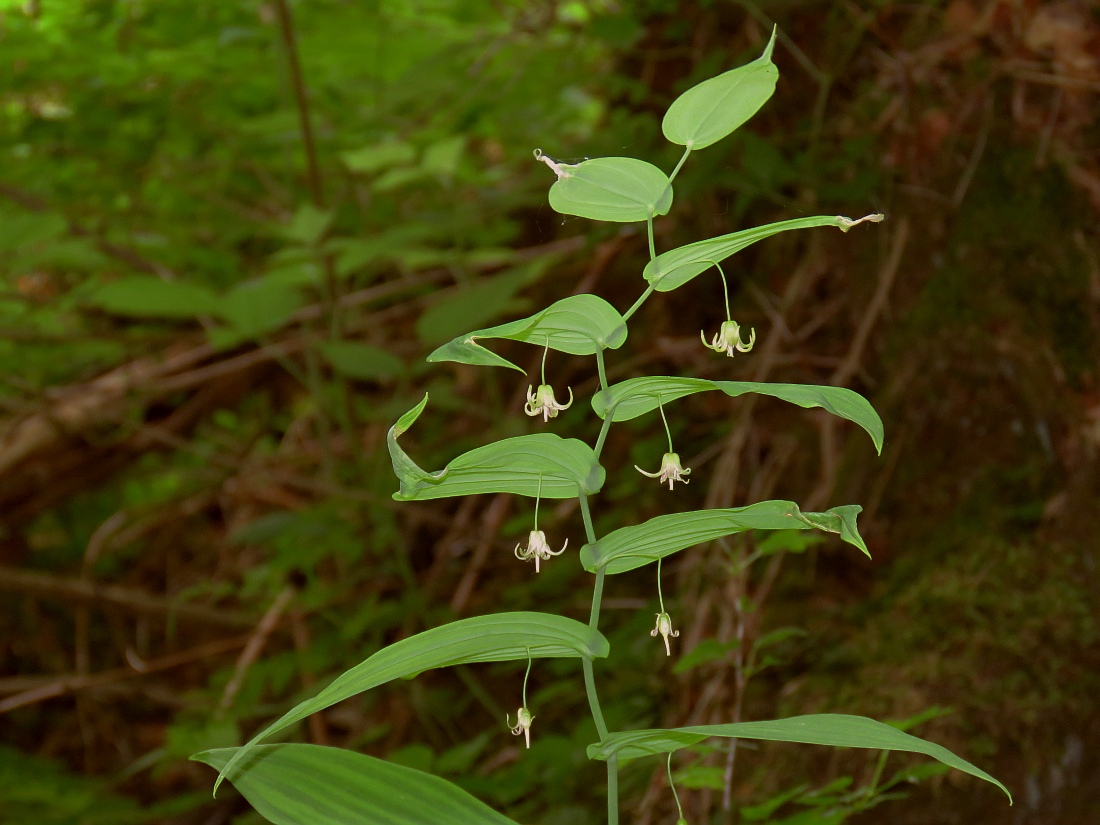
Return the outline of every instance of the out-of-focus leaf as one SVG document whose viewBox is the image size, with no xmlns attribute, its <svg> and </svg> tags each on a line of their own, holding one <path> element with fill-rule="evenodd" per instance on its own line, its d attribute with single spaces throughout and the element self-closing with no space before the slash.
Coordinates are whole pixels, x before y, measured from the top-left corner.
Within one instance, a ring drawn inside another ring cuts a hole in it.
<svg viewBox="0 0 1100 825">
<path fill-rule="evenodd" d="M 843 540 L 855 546 L 869 556 L 867 549 L 857 530 L 856 516 L 863 509 L 857 505 L 840 506 L 821 513 L 802 513 L 796 503 L 785 501 L 766 501 L 739 508 L 703 510 L 658 516 L 643 523 L 618 529 L 595 542 L 584 545 L 580 553 L 581 562 L 587 571 L 594 573 L 603 568 L 607 574 L 622 573 L 653 562 L 694 545 L 752 529 L 764 530 L 819 529 L 840 534 Z"/>
<path fill-rule="evenodd" d="M 399 141 L 387 141 L 370 146 L 341 153 L 340 158 L 348 169 L 353 172 L 370 174 L 392 166 L 398 166 L 412 163 L 415 158 L 415 150 L 410 144 Z"/>
<path fill-rule="evenodd" d="M 284 228 L 283 233 L 288 239 L 306 245 L 313 245 L 317 243 L 328 229 L 335 215 L 332 211 L 319 209 L 313 205 L 307 203 L 299 207 L 289 224 Z"/>
<path fill-rule="evenodd" d="M 605 472 L 591 447 L 576 439 L 564 439 L 551 433 L 540 433 L 506 439 L 472 450 L 451 461 L 446 468 L 435 473 L 424 472 L 401 448 L 397 440 L 418 418 L 428 401 L 427 394 L 419 404 L 400 418 L 389 431 L 387 438 L 393 469 L 400 482 L 400 490 L 392 496 L 401 501 L 423 500 L 483 493 L 510 493 L 532 497 L 539 495 L 543 498 L 570 498 L 597 493 L 605 481 Z"/>
<path fill-rule="evenodd" d="M 731 651 L 739 646 L 737 639 L 732 642 L 721 642 L 716 639 L 704 639 L 688 653 L 681 657 L 673 668 L 673 672 L 678 674 L 686 672 L 704 664 L 725 659 Z"/>
<path fill-rule="evenodd" d="M 662 122 L 662 132 L 670 142 L 696 149 L 704 148 L 729 135 L 758 111 L 774 92 L 779 73 L 771 59 L 777 33 L 774 29 L 762 55 L 752 62 L 702 82 L 682 93 L 667 110 Z"/>
<path fill-rule="evenodd" d="M 603 349 L 618 349 L 627 338 L 627 328 L 622 316 L 605 300 L 594 295 L 584 294 L 567 297 L 529 317 L 490 328 L 478 330 L 460 336 L 435 350 L 426 358 L 430 362 L 448 361 L 466 364 L 509 367 L 524 372 L 520 367 L 483 347 L 476 340 L 480 338 L 506 339 L 532 344 L 575 355 L 591 355 Z"/>
<path fill-rule="evenodd" d="M 546 266 L 534 267 L 527 265 L 515 269 L 509 272 L 462 287 L 430 307 L 417 320 L 416 331 L 421 340 L 429 344 L 438 344 L 451 339 L 473 326 L 491 321 L 507 310 L 517 292 L 537 279 Z"/>
<path fill-rule="evenodd" d="M 941 746 L 902 732 L 887 724 L 864 717 L 840 714 L 815 714 L 779 720 L 695 726 L 671 729 L 638 730 L 612 733 L 602 742 L 588 746 L 588 758 L 604 760 L 613 755 L 623 760 L 674 751 L 694 745 L 712 736 L 919 753 L 995 785 L 1012 798 L 1006 787 L 990 775 Z"/>
<path fill-rule="evenodd" d="M 857 393 L 845 388 L 826 386 L 751 382 L 713 381 L 699 378 L 648 376 L 626 380 L 598 393 L 592 398 L 592 408 L 603 419 L 610 411 L 615 422 L 630 420 L 679 398 L 702 391 L 719 390 L 732 397 L 753 393 L 774 397 L 805 408 L 820 407 L 837 416 L 858 424 L 871 436 L 877 451 L 881 452 L 884 434 L 881 420 L 869 402 Z"/>
<path fill-rule="evenodd" d="M 232 326 L 234 332 L 243 339 L 267 333 L 284 325 L 293 313 L 304 305 L 305 301 L 302 292 L 292 287 L 274 281 L 256 280 L 240 284 L 219 299 L 216 310 L 217 315 Z"/>
<path fill-rule="evenodd" d="M 232 776 L 231 768 L 262 740 L 315 713 L 355 695 L 395 679 L 413 676 L 427 670 L 470 663 L 524 660 L 531 658 L 582 658 L 605 657 L 609 651 L 608 641 L 596 630 L 574 620 L 552 614 L 517 612 L 475 617 L 440 626 L 401 640 L 380 650 L 360 664 L 344 673 L 316 696 L 301 703 L 256 735 L 227 762 L 219 777 Z"/>
<path fill-rule="evenodd" d="M 466 146 L 466 137 L 462 135 L 456 135 L 432 144 L 425 149 L 421 164 L 424 169 L 434 174 L 447 177 L 455 174 Z"/>
<path fill-rule="evenodd" d="M 374 825 L 385 822 L 389 825 L 516 825 L 455 785 L 427 773 L 343 749 L 303 744 L 280 744 L 257 747 L 227 777 L 260 814 L 275 825 Z M 232 748 L 204 751 L 191 758 L 225 773 L 245 750 Z"/>
<path fill-rule="evenodd" d="M 360 342 L 346 341 L 331 341 L 320 344 L 319 348 L 328 362 L 337 373 L 353 379 L 380 381 L 396 379 L 401 373 L 404 365 L 400 358 L 381 348 Z"/>
<path fill-rule="evenodd" d="M 668 177 L 657 167 L 638 159 L 622 157 L 607 157 L 588 160 L 576 165 L 560 165 L 565 175 L 552 185 L 549 194 L 549 204 L 558 213 L 605 221 L 624 222 L 645 221 L 653 216 L 667 214 L 672 205 L 673 193 Z"/>
<path fill-rule="evenodd" d="M 109 283 L 99 287 L 90 293 L 87 299 L 89 303 L 114 314 L 145 318 L 184 319 L 213 313 L 219 305 L 218 298 L 213 291 L 201 285 L 183 281 L 164 281 L 156 278 L 139 276 Z"/>
<path fill-rule="evenodd" d="M 876 213 L 857 220 L 850 219 L 843 216 L 817 216 L 788 220 L 751 228 L 697 242 L 664 252 L 648 263 L 643 271 L 643 276 L 657 291 L 666 292 L 678 288 L 709 268 L 756 242 L 784 231 L 822 226 L 835 226 L 846 232 L 853 226 L 863 221 L 876 222 L 883 220 L 884 216 Z"/>
</svg>

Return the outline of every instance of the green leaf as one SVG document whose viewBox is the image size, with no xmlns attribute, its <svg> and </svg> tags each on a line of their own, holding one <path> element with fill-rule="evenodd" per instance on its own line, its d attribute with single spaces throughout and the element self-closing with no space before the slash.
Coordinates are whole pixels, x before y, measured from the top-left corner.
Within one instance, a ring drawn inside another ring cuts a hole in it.
<svg viewBox="0 0 1100 825">
<path fill-rule="evenodd" d="M 256 735 L 232 757 L 222 770 L 218 781 L 230 774 L 230 769 L 262 740 L 317 712 L 353 696 L 398 678 L 407 678 L 431 669 L 471 663 L 522 660 L 533 658 L 583 658 L 606 657 L 609 651 L 608 641 L 596 630 L 574 620 L 552 614 L 529 612 L 515 612 L 469 618 L 431 629 L 383 648 L 360 664 L 341 675 L 315 697 L 301 703 Z"/>
<path fill-rule="evenodd" d="M 259 279 L 239 284 L 219 299 L 216 314 L 231 326 L 238 339 L 252 338 L 276 330 L 285 324 L 296 311 L 305 304 L 304 294 L 296 288 L 274 281 Z"/>
<path fill-rule="evenodd" d="M 520 367 L 476 343 L 479 338 L 505 339 L 549 347 L 554 350 L 574 355 L 592 355 L 604 349 L 618 349 L 627 338 L 627 327 L 621 315 L 605 300 L 594 295 L 583 294 L 568 297 L 556 302 L 546 309 L 526 318 L 462 335 L 435 350 L 426 358 L 430 362 L 454 362 L 466 364 L 509 367 L 524 372 Z"/>
<path fill-rule="evenodd" d="M 669 752 L 694 745 L 712 736 L 741 738 L 747 739 L 919 753 L 933 758 L 945 764 L 996 785 L 1012 799 L 1006 787 L 991 776 L 943 747 L 902 732 L 891 726 L 865 717 L 837 714 L 816 714 L 771 721 L 748 722 L 678 728 L 629 731 L 612 733 L 602 742 L 588 746 L 588 758 L 604 760 L 615 754 L 622 760 Z"/>
<path fill-rule="evenodd" d="M 445 779 L 348 750 L 305 744 L 278 744 L 254 748 L 228 778 L 260 814 L 275 825 L 375 825 L 382 822 L 393 825 L 516 825 Z M 244 749 L 229 748 L 205 751 L 190 757 L 223 772 L 237 760 Z"/>
<path fill-rule="evenodd" d="M 739 508 L 703 510 L 659 516 L 640 524 L 617 529 L 595 542 L 584 545 L 580 552 L 580 560 L 587 571 L 595 573 L 603 568 L 607 574 L 622 573 L 645 565 L 697 544 L 752 529 L 762 530 L 819 529 L 840 534 L 842 539 L 870 555 L 857 529 L 856 516 L 863 509 L 856 504 L 836 507 L 822 513 L 802 513 L 796 503 L 785 501 L 766 501 Z"/>
<path fill-rule="evenodd" d="M 674 198 L 669 178 L 657 167 L 638 159 L 623 157 L 607 157 L 588 160 L 576 165 L 561 164 L 562 175 L 552 186 L 549 193 L 549 204 L 558 213 L 605 221 L 624 222 L 645 221 L 653 216 L 667 214 Z"/>
<path fill-rule="evenodd" d="M 405 367 L 400 358 L 381 348 L 363 343 L 350 341 L 329 341 L 319 345 L 320 350 L 333 369 L 340 375 L 360 380 L 383 381 L 397 378 Z"/>
<path fill-rule="evenodd" d="M 340 156 L 342 161 L 350 171 L 358 173 L 373 173 L 388 167 L 411 163 L 415 158 L 415 150 L 410 144 L 398 141 L 388 141 L 354 150 L 343 152 Z"/>
<path fill-rule="evenodd" d="M 752 62 L 702 82 L 681 94 L 668 109 L 662 121 L 662 132 L 670 142 L 696 149 L 704 148 L 729 135 L 754 115 L 773 94 L 779 74 L 771 59 L 776 37 L 775 28 L 762 55 Z"/>
<path fill-rule="evenodd" d="M 113 314 L 145 318 L 183 319 L 212 313 L 218 308 L 218 299 L 213 291 L 201 285 L 182 281 L 165 281 L 151 277 L 133 277 L 106 284 L 94 290 L 88 298 L 88 302 Z"/>
<path fill-rule="evenodd" d="M 283 230 L 283 234 L 290 240 L 306 245 L 315 245 L 328 230 L 335 216 L 334 212 L 327 210 L 322 210 L 311 204 L 307 203 L 298 208 L 290 222 Z"/>
<path fill-rule="evenodd" d="M 415 326 L 418 337 L 426 343 L 437 345 L 455 337 L 472 326 L 493 320 L 508 309 L 518 291 L 539 278 L 546 266 L 525 265 L 494 277 L 477 281 L 470 285 L 458 288 L 430 307 L 420 316 Z"/>
<path fill-rule="evenodd" d="M 564 439 L 551 433 L 541 433 L 505 439 L 470 451 L 453 460 L 441 471 L 430 473 L 419 467 L 401 448 L 397 440 L 418 418 L 428 401 L 426 394 L 423 400 L 394 424 L 387 436 L 393 469 L 400 482 L 400 489 L 392 498 L 403 501 L 423 500 L 483 493 L 510 493 L 532 497 L 541 494 L 541 498 L 573 498 L 583 494 L 590 495 L 599 491 L 605 481 L 605 472 L 591 447 L 576 439 Z"/>
<path fill-rule="evenodd" d="M 835 226 L 846 232 L 853 226 L 863 221 L 878 222 L 884 219 L 883 215 L 877 213 L 855 220 L 841 216 L 817 216 L 788 220 L 751 228 L 697 242 L 662 253 L 648 263 L 643 272 L 644 277 L 657 291 L 666 292 L 681 286 L 709 268 L 756 242 L 781 232 L 797 229 L 824 226 Z"/>
<path fill-rule="evenodd" d="M 605 418 L 610 410 L 614 422 L 630 420 L 679 398 L 702 391 L 719 390 L 731 397 L 737 397 L 750 392 L 774 397 L 805 408 L 820 407 L 837 416 L 856 423 L 871 436 L 877 451 L 881 453 L 884 434 L 881 420 L 871 405 L 861 396 L 850 389 L 828 386 L 750 382 L 714 381 L 699 378 L 650 376 L 631 379 L 614 385 L 596 394 L 592 400 L 592 408 L 600 418 Z"/>
</svg>

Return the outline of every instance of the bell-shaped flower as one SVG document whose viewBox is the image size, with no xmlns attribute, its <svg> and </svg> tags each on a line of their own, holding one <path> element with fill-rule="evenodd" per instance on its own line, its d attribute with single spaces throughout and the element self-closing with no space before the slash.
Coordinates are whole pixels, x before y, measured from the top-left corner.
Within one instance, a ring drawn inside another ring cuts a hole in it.
<svg viewBox="0 0 1100 825">
<path fill-rule="evenodd" d="M 560 551 L 552 551 L 547 542 L 544 531 L 539 530 L 531 530 L 527 547 L 523 548 L 518 543 L 514 552 L 517 558 L 523 561 L 529 561 L 534 560 L 537 574 L 539 571 L 540 561 L 562 554 L 568 545 L 568 538 Z"/>
<path fill-rule="evenodd" d="M 520 707 L 517 713 L 517 724 L 513 727 L 510 722 L 510 714 L 506 714 L 506 723 L 509 727 L 513 735 L 517 735 L 524 734 L 527 748 L 530 748 L 530 731 L 534 718 L 530 712 L 526 707 Z"/>
<path fill-rule="evenodd" d="M 635 465 L 636 469 L 644 475 L 651 478 L 659 478 L 660 483 L 668 482 L 671 491 L 675 481 L 680 481 L 686 484 L 689 483 L 686 477 L 691 474 L 691 469 L 682 467 L 677 453 L 667 452 L 663 457 L 660 471 L 656 473 L 650 473 Z"/>
<path fill-rule="evenodd" d="M 666 650 L 666 655 L 671 655 L 670 650 L 669 637 L 675 638 L 679 636 L 679 631 L 673 631 L 670 617 L 668 613 L 663 612 L 655 615 L 657 615 L 656 625 L 653 631 L 651 631 L 651 636 L 655 637 L 659 634 L 662 636 Z"/>
<path fill-rule="evenodd" d="M 722 323 L 719 333 L 714 335 L 712 341 L 708 345 L 704 332 L 700 331 L 702 343 L 708 348 L 720 353 L 724 352 L 730 357 L 734 356 L 735 351 L 745 353 L 749 352 L 752 348 L 756 338 L 754 329 L 750 329 L 750 336 L 747 343 L 742 341 L 739 323 L 732 320 L 728 320 Z"/>
<path fill-rule="evenodd" d="M 524 407 L 525 413 L 530 416 L 544 415 L 544 422 L 557 416 L 560 411 L 568 409 L 573 404 L 573 396 L 571 388 L 569 388 L 569 403 L 561 404 L 556 401 L 553 389 L 549 384 L 540 384 L 536 392 L 530 385 L 527 394 L 527 401 Z"/>
</svg>

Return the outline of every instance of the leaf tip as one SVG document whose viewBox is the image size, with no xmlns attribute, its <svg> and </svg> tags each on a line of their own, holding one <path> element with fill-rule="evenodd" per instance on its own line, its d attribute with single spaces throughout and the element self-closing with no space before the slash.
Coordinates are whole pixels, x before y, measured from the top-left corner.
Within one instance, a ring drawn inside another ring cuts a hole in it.
<svg viewBox="0 0 1100 825">
<path fill-rule="evenodd" d="M 775 24 L 769 40 L 761 57 L 761 60 L 766 61 L 771 61 L 773 51 L 777 36 L 778 26 Z"/>
<path fill-rule="evenodd" d="M 873 223 L 878 223 L 884 221 L 886 216 L 882 213 L 872 213 L 855 220 L 842 216 L 836 216 L 837 226 L 845 233 L 858 224 L 866 222 Z"/>
</svg>

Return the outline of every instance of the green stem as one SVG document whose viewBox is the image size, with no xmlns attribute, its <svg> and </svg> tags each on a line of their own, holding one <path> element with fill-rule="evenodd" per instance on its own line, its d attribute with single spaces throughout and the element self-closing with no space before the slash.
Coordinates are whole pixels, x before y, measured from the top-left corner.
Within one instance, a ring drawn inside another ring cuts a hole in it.
<svg viewBox="0 0 1100 825">
<path fill-rule="evenodd" d="M 527 648 L 528 660 L 527 670 L 526 670 L 523 684 L 522 693 L 523 707 L 527 709 L 526 689 L 532 664 L 532 659 L 529 647 Z"/>
<path fill-rule="evenodd" d="M 723 285 L 723 292 L 725 303 L 727 321 L 731 320 L 731 316 L 729 300 L 729 294 L 727 282 L 722 267 L 716 262 L 712 262 L 713 264 L 719 271 Z"/>
<path fill-rule="evenodd" d="M 644 292 L 635 303 L 623 316 L 623 321 L 628 321 L 633 314 L 638 310 L 655 289 L 654 285 L 650 284 Z"/>
<path fill-rule="evenodd" d="M 538 514 L 541 495 L 542 477 L 540 472 L 539 478 L 538 491 L 537 491 L 535 508 L 534 513 L 534 530 L 538 531 Z"/>
<path fill-rule="evenodd" d="M 596 355 L 599 378 L 602 390 L 608 390 L 608 385 L 605 363 L 602 350 L 597 350 Z"/>
<path fill-rule="evenodd" d="M 653 216 L 651 213 L 647 218 L 648 243 L 651 261 L 656 258 L 654 233 L 653 228 Z"/>
<path fill-rule="evenodd" d="M 596 692 L 592 659 L 583 657 L 582 663 L 585 685 L 591 711 L 601 742 L 607 738 L 608 730 Z"/>
<path fill-rule="evenodd" d="M 588 542 L 594 544 L 597 540 L 595 534 L 587 497 L 586 495 L 582 494 L 578 497 L 579 501 Z"/>
<path fill-rule="evenodd" d="M 663 410 L 663 406 L 659 393 L 658 395 L 658 400 L 659 410 L 666 432 L 669 448 L 669 453 L 674 453 L 670 430 L 665 414 Z"/>
<path fill-rule="evenodd" d="M 545 373 L 545 368 L 546 360 L 549 348 L 549 339 L 546 335 L 546 345 L 544 350 L 544 354 L 542 359 L 541 374 L 541 383 L 545 385 L 546 384 Z"/>
<path fill-rule="evenodd" d="M 661 582 L 661 567 L 662 559 L 658 558 L 657 575 L 657 583 L 659 599 L 660 611 L 661 615 L 665 612 L 663 602 L 663 598 Z"/>
<path fill-rule="evenodd" d="M 614 411 L 613 408 L 606 412 L 602 427 L 595 446 L 594 450 L 597 460 L 600 456 L 608 433 L 611 425 Z"/>
<path fill-rule="evenodd" d="M 874 773 L 867 791 L 867 796 L 870 797 L 874 795 L 883 772 L 890 752 L 885 750 L 881 752 Z"/>
<path fill-rule="evenodd" d="M 673 780 L 671 766 L 672 752 L 668 752 L 667 769 L 669 784 L 674 796 L 674 799 L 677 805 L 679 819 L 682 820 L 684 818 L 681 804 Z"/>
<path fill-rule="evenodd" d="M 685 147 L 684 153 L 672 172 L 669 177 L 669 185 L 673 182 L 692 151 L 692 147 L 690 145 Z"/>
<path fill-rule="evenodd" d="M 618 766 L 617 757 L 612 756 L 608 758 L 607 762 L 608 768 L 608 821 L 609 825 L 618 825 Z"/>
</svg>

